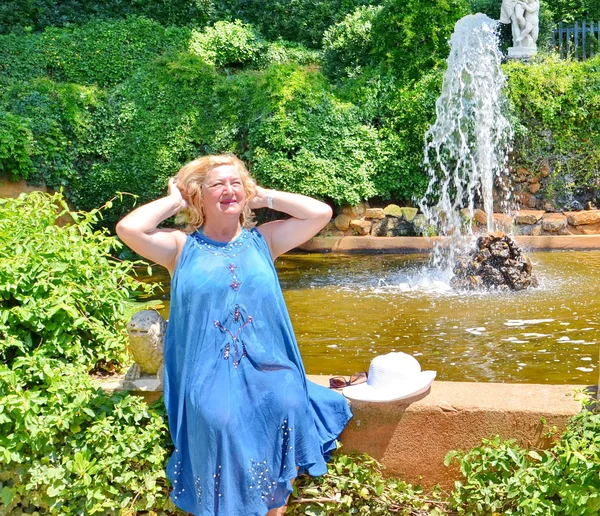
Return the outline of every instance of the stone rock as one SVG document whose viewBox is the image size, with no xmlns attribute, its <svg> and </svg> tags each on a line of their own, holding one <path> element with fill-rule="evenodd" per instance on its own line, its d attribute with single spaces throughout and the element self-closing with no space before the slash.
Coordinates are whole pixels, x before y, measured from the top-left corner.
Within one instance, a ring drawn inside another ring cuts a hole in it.
<svg viewBox="0 0 600 516">
<path fill-rule="evenodd" d="M 400 207 L 401 210 L 405 220 L 409 222 L 413 221 L 418 212 L 418 209 L 413 207 Z"/>
<path fill-rule="evenodd" d="M 514 224 L 536 224 L 543 216 L 545 212 L 538 210 L 521 210 L 516 212 L 514 218 Z"/>
<path fill-rule="evenodd" d="M 424 214 L 418 214 L 412 222 L 415 235 L 426 236 L 434 236 L 435 231 L 431 228 L 428 228 L 427 220 Z"/>
<path fill-rule="evenodd" d="M 454 276 L 451 281 L 452 287 L 472 290 L 477 289 L 490 288 L 502 290 L 521 290 L 537 285 L 537 280 L 532 273 L 532 267 L 530 259 L 523 255 L 515 242 L 502 232 L 498 231 L 478 238 L 475 249 L 470 253 L 458 258 L 454 267 Z"/>
<path fill-rule="evenodd" d="M 525 182 L 527 181 L 527 177 L 530 175 L 530 171 L 526 168 L 522 167 L 520 167 L 516 169 L 515 173 L 516 177 L 515 176 L 515 181 L 520 183 Z"/>
<path fill-rule="evenodd" d="M 539 191 L 541 187 L 540 183 L 536 182 L 534 183 L 530 183 L 528 189 L 532 194 L 534 194 Z"/>
<path fill-rule="evenodd" d="M 368 235 L 370 232 L 372 223 L 370 221 L 359 219 L 355 219 L 350 222 L 350 226 L 356 234 L 361 235 Z"/>
<path fill-rule="evenodd" d="M 553 234 L 568 234 L 568 224 L 567 217 L 564 215 L 556 213 L 546 213 L 543 217 L 541 223 L 543 231 Z"/>
<path fill-rule="evenodd" d="M 596 224 L 600 222 L 600 211 L 596 210 L 592 211 L 570 212 L 565 214 L 567 218 L 568 224 L 575 226 L 583 225 Z"/>
<path fill-rule="evenodd" d="M 415 224 L 406 221 L 395 217 L 386 217 L 386 236 L 416 236 L 415 228 Z"/>
<path fill-rule="evenodd" d="M 527 192 L 520 192 L 517 197 L 520 204 L 522 206 L 526 208 L 535 208 L 536 206 L 536 199 L 534 196 Z"/>
<path fill-rule="evenodd" d="M 157 374 L 163 362 L 163 345 L 167 324 L 163 317 L 154 310 L 142 310 L 133 315 L 127 326 L 128 340 L 128 348 L 135 361 L 140 367 L 143 373 L 154 375 Z"/>
<path fill-rule="evenodd" d="M 398 218 L 402 218 L 403 214 L 402 210 L 399 206 L 394 204 L 390 204 L 384 208 L 384 213 L 386 216 Z"/>
<path fill-rule="evenodd" d="M 361 202 L 354 206 L 342 206 L 342 214 L 348 215 L 352 219 L 358 219 L 363 217 L 368 206 L 366 203 Z"/>
<path fill-rule="evenodd" d="M 334 224 L 337 229 L 341 231 L 345 231 L 349 229 L 352 218 L 349 215 L 345 214 L 339 214 L 334 220 Z"/>
<path fill-rule="evenodd" d="M 556 207 L 554 206 L 552 202 L 548 201 L 546 201 L 545 203 L 544 201 L 543 207 L 544 211 L 548 213 L 552 213 L 557 211 Z"/>
<path fill-rule="evenodd" d="M 372 221 L 371 232 L 371 236 L 383 237 L 387 236 L 387 221 L 384 217 L 384 219 L 376 219 Z"/>
<path fill-rule="evenodd" d="M 541 225 L 537 224 L 531 229 L 531 236 L 541 236 L 543 232 L 543 229 Z"/>
<path fill-rule="evenodd" d="M 574 226 L 569 225 L 568 230 L 570 234 L 579 235 L 596 235 L 600 234 L 600 223 L 596 224 L 589 224 Z"/>
<path fill-rule="evenodd" d="M 550 169 L 549 165 L 547 161 L 543 161 L 540 166 L 539 170 L 542 177 L 548 177 L 550 174 Z"/>
<path fill-rule="evenodd" d="M 386 216 L 383 209 L 381 208 L 368 208 L 367 210 L 366 208 L 365 218 L 368 219 L 385 219 Z"/>
<path fill-rule="evenodd" d="M 484 210 L 479 209 L 475 209 L 474 212 L 474 218 L 477 223 L 481 225 L 487 225 L 487 215 Z"/>
</svg>

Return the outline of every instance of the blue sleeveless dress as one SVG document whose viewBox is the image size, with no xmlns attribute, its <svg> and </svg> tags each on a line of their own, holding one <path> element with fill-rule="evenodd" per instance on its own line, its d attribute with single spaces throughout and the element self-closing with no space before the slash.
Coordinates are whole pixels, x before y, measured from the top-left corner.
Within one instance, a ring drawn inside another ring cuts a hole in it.
<svg viewBox="0 0 600 516">
<path fill-rule="evenodd" d="M 170 497 L 178 507 L 195 515 L 208 516 L 264 516 L 268 510 L 284 505 L 292 490 L 290 482 L 297 474 L 297 468 L 312 475 L 321 475 L 327 472 L 325 461 L 351 415 L 347 402 L 343 396 L 306 380 L 304 369 L 274 266 L 266 242 L 258 230 L 245 230 L 232 242 L 222 243 L 207 239 L 200 230 L 188 236 L 172 279 L 170 313 L 164 348 L 165 359 L 164 398 L 174 450 L 166 468 L 173 487 Z"/>
</svg>

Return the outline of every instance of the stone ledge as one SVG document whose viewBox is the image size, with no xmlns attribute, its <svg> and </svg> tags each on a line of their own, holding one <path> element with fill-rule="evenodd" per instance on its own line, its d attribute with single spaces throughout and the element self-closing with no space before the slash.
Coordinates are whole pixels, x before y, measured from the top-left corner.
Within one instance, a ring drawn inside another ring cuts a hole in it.
<svg viewBox="0 0 600 516">
<path fill-rule="evenodd" d="M 428 394 L 408 400 L 386 403 L 351 402 L 354 416 L 340 437 L 346 451 L 365 452 L 383 463 L 388 474 L 397 476 L 411 483 L 430 488 L 437 484 L 449 490 L 460 476 L 457 466 L 447 468 L 443 462 L 448 451 L 460 449 L 467 450 L 480 445 L 483 438 L 491 438 L 498 434 L 503 439 L 515 439 L 525 447 L 548 448 L 553 441 L 545 435 L 551 427 L 556 426 L 559 433 L 563 431 L 570 418 L 581 410 L 581 402 L 574 398 L 574 390 L 584 386 L 523 384 L 473 383 L 435 381 Z M 312 380 L 327 386 L 328 377 L 308 376 Z"/>
<path fill-rule="evenodd" d="M 408 253 L 429 252 L 435 242 L 444 241 L 442 237 L 384 237 L 362 236 L 346 236 L 340 237 L 328 236 L 326 237 L 315 237 L 298 247 L 304 251 L 315 252 L 350 253 L 354 252 L 395 253 Z M 600 250 L 600 235 L 575 235 L 553 236 L 511 236 L 522 246 L 529 251 L 542 250 Z"/>
<path fill-rule="evenodd" d="M 515 439 L 524 447 L 547 448 L 553 441 L 545 434 L 555 425 L 559 435 L 572 417 L 581 410 L 582 405 L 575 395 L 575 390 L 585 386 L 562 385 L 479 383 L 435 381 L 429 392 L 410 399 L 387 403 L 379 403 L 351 401 L 353 417 L 340 437 L 346 452 L 366 453 L 380 461 L 386 468 L 387 474 L 397 476 L 408 482 L 430 488 L 437 484 L 449 490 L 460 475 L 457 467 L 444 467 L 444 458 L 450 450 L 467 450 L 480 445 L 483 438 L 491 438 L 498 434 L 503 439 Z M 128 390 L 141 396 L 150 404 L 162 395 L 162 388 L 156 378 L 149 377 L 134 381 L 127 381 L 122 377 L 98 380 L 100 387 L 109 392 Z M 307 375 L 311 381 L 327 387 L 330 377 L 325 375 Z"/>
</svg>

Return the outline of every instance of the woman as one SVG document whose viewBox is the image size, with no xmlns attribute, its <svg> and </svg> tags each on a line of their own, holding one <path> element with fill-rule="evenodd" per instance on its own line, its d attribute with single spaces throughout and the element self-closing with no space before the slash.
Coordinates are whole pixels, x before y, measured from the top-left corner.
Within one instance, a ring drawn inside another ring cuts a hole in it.
<svg viewBox="0 0 600 516">
<path fill-rule="evenodd" d="M 199 516 L 271 516 L 285 513 L 285 504 L 298 469 L 317 476 L 326 473 L 325 459 L 351 415 L 344 397 L 307 381 L 272 260 L 309 239 L 329 221 L 332 210 L 325 204 L 305 196 L 260 188 L 252 181 L 242 161 L 231 155 L 201 157 L 184 166 L 169 183 L 168 195 L 134 210 L 117 225 L 118 236 L 133 250 L 168 269 L 172 276 L 170 317 L 165 342 L 165 403 L 175 450 L 166 468 L 174 489 L 170 495 L 178 507 Z M 270 222 L 253 229 L 250 209 L 268 207 L 289 215 L 289 219 Z M 187 231 L 156 228 L 162 221 L 187 208 L 189 218 Z"/>
</svg>

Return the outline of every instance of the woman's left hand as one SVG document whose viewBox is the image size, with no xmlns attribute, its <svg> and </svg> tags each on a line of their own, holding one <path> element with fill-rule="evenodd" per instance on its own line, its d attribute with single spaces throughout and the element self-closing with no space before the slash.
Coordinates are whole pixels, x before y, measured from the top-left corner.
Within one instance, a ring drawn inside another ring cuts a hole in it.
<svg viewBox="0 0 600 516">
<path fill-rule="evenodd" d="M 268 198 L 270 190 L 264 188 L 256 185 L 256 194 L 254 198 L 249 201 L 249 207 L 252 209 L 264 208 L 268 206 Z"/>
</svg>

